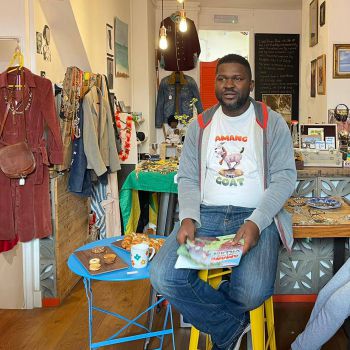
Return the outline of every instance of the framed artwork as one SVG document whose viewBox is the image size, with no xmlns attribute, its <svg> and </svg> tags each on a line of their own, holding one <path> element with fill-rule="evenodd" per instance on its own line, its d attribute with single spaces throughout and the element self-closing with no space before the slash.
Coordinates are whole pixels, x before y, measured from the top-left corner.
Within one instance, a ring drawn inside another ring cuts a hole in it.
<svg viewBox="0 0 350 350">
<path fill-rule="evenodd" d="M 350 44 L 334 44 L 333 47 L 333 78 L 350 78 Z"/>
<path fill-rule="evenodd" d="M 317 93 L 320 95 L 325 95 L 326 93 L 326 55 L 324 54 L 317 58 Z"/>
<path fill-rule="evenodd" d="M 318 42 L 318 0 L 312 0 L 312 1 L 309 6 L 309 46 L 311 47 L 315 46 Z"/>
<path fill-rule="evenodd" d="M 310 97 L 316 97 L 316 79 L 317 73 L 316 75 L 317 65 L 317 61 L 316 59 L 312 61 L 311 62 L 311 78 L 310 93 Z"/>
<path fill-rule="evenodd" d="M 113 57 L 107 57 L 107 77 L 108 87 L 109 89 L 113 89 L 113 85 L 114 67 L 114 62 Z"/>
<path fill-rule="evenodd" d="M 41 54 L 42 54 L 43 39 L 42 34 L 41 32 L 36 32 L 36 53 Z"/>
<path fill-rule="evenodd" d="M 129 78 L 129 70 L 128 47 L 128 40 L 129 36 L 128 27 L 128 23 L 122 22 L 118 17 L 114 17 L 114 30 L 115 38 L 114 36 L 115 48 L 114 46 L 115 54 L 115 63 L 116 67 L 115 72 L 117 78 Z"/>
<path fill-rule="evenodd" d="M 276 112 L 281 114 L 287 123 L 289 124 L 291 123 L 292 115 L 292 94 L 262 94 L 262 102 L 263 102 Z"/>
<path fill-rule="evenodd" d="M 106 24 L 106 51 L 107 55 L 112 56 L 114 55 L 114 33 L 113 26 L 109 24 Z"/>
<path fill-rule="evenodd" d="M 321 27 L 325 24 L 325 20 L 326 12 L 325 14 L 326 9 L 326 5 L 325 0 L 320 6 L 320 25 Z"/>
</svg>

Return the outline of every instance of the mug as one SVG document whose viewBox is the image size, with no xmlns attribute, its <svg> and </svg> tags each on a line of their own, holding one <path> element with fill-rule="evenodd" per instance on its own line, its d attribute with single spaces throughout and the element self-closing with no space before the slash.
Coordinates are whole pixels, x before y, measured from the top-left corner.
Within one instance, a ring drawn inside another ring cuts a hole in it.
<svg viewBox="0 0 350 350">
<path fill-rule="evenodd" d="M 131 263 L 133 268 L 143 268 L 147 266 L 148 262 L 152 259 L 155 254 L 155 250 L 153 247 L 149 247 L 149 243 L 140 243 L 131 246 Z M 151 253 L 150 255 L 150 251 L 152 251 Z"/>
</svg>

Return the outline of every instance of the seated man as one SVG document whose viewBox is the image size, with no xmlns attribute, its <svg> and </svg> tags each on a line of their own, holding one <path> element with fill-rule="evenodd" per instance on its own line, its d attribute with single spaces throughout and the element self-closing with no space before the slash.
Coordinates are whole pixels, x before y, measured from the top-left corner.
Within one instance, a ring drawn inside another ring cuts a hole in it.
<svg viewBox="0 0 350 350">
<path fill-rule="evenodd" d="M 241 336 L 249 322 L 249 311 L 257 307 L 273 293 L 280 241 L 290 250 L 293 241 L 291 218 L 283 209 L 284 204 L 295 188 L 296 174 L 291 135 L 283 117 L 249 97 L 254 85 L 249 62 L 239 55 L 229 54 L 217 62 L 215 90 L 219 104 L 207 110 L 189 125 L 180 161 L 178 176 L 179 211 L 181 225 L 177 225 L 151 264 L 151 283 L 184 317 L 198 329 L 212 336 L 215 349 L 234 349 L 240 341 Z M 231 282 L 222 284 L 217 291 L 198 278 L 198 271 L 187 269 L 174 269 L 178 247 L 188 239 L 193 240 L 195 236 L 217 236 L 236 233 L 235 242 L 244 239 L 243 256 L 239 266 L 234 268 Z"/>
<path fill-rule="evenodd" d="M 334 335 L 344 322 L 350 315 L 350 259 L 348 259 L 342 267 L 322 289 L 318 296 L 309 320 L 304 331 L 296 338 L 291 347 L 292 350 L 318 350 Z"/>
</svg>

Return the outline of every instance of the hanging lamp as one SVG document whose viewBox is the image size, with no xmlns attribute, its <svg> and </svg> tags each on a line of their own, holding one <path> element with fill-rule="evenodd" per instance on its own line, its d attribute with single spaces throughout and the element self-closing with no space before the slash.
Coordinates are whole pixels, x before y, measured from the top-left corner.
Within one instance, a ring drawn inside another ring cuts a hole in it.
<svg viewBox="0 0 350 350">
<path fill-rule="evenodd" d="M 160 29 L 159 36 L 159 48 L 162 50 L 166 50 L 168 46 L 167 39 L 166 29 L 164 25 L 163 7 L 163 0 L 162 1 L 162 25 Z"/>
</svg>

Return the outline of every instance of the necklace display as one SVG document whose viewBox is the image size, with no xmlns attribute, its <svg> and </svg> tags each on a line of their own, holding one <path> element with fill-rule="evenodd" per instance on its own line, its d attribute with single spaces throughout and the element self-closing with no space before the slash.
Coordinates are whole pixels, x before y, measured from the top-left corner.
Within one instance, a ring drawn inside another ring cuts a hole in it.
<svg viewBox="0 0 350 350">
<path fill-rule="evenodd" d="M 4 97 L 4 99 L 7 105 L 9 105 L 9 110 L 13 115 L 18 114 L 22 114 L 30 108 L 32 101 L 32 91 L 29 91 L 29 95 L 27 103 L 25 107 L 23 108 L 22 106 L 24 102 L 24 100 L 23 100 L 16 104 L 16 102 L 14 98 L 11 98 L 9 101 L 9 92 L 7 95 L 5 92 Z"/>
<path fill-rule="evenodd" d="M 121 151 L 118 153 L 119 157 L 120 160 L 125 161 L 129 157 L 131 146 L 131 135 L 133 120 L 132 116 L 127 116 L 126 121 L 126 122 L 121 121 L 119 112 L 116 112 L 115 116 L 117 128 L 120 130 L 120 134 L 121 138 L 125 138 L 122 147 Z M 122 123 L 126 125 L 123 129 L 122 124 Z M 125 135 L 124 136 L 121 134 L 125 133 Z"/>
</svg>

